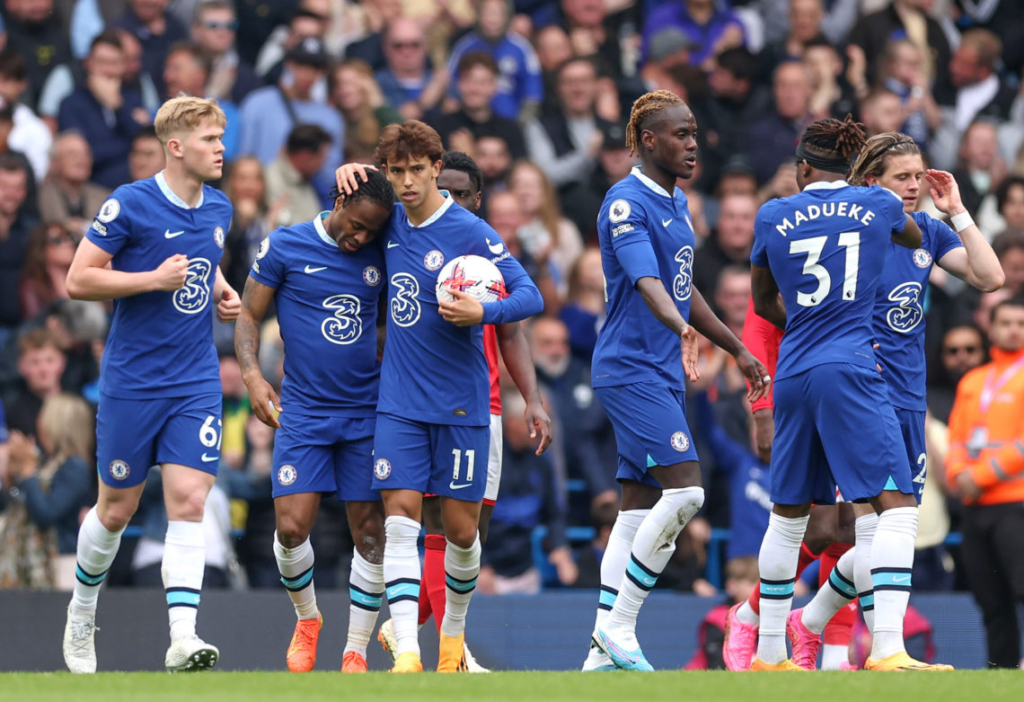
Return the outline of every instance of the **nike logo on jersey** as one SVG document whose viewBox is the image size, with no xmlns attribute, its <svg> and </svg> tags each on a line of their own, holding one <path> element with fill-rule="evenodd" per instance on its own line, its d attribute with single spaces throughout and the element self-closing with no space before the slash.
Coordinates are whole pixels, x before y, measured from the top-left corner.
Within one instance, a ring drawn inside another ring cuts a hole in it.
<svg viewBox="0 0 1024 702">
<path fill-rule="evenodd" d="M 184 231 L 171 232 L 168 228 L 164 233 L 165 238 L 170 239 L 174 238 L 183 234 Z"/>
<path fill-rule="evenodd" d="M 321 267 L 312 267 L 307 264 L 304 269 L 305 273 L 310 274 L 325 270 L 326 270 L 327 266 Z"/>
<path fill-rule="evenodd" d="M 451 490 L 456 490 L 465 488 L 470 487 L 473 483 L 456 484 L 453 480 L 449 486 Z"/>
<path fill-rule="evenodd" d="M 666 220 L 662 220 L 662 222 L 663 226 L 667 228 L 669 225 L 674 220 L 671 218 Z"/>
<path fill-rule="evenodd" d="M 503 250 L 503 246 L 501 242 L 497 244 L 492 245 L 488 237 L 485 240 L 491 253 L 496 255 L 501 254 Z"/>
<path fill-rule="evenodd" d="M 219 456 L 209 456 L 204 452 L 201 457 L 202 462 L 213 462 L 219 460 Z"/>
<path fill-rule="evenodd" d="M 400 245 L 398 242 L 390 241 L 386 244 L 388 249 L 392 248 L 397 247 Z"/>
</svg>

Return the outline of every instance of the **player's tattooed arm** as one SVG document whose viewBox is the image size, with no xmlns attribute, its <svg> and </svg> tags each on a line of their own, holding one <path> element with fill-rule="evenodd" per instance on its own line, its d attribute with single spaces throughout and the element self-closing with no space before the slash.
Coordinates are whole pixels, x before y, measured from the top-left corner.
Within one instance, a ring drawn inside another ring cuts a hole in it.
<svg viewBox="0 0 1024 702">
<path fill-rule="evenodd" d="M 749 387 L 748 398 L 751 402 L 761 398 L 767 390 L 771 379 L 762 363 L 756 359 L 726 325 L 713 312 L 695 285 L 692 290 L 690 317 L 691 323 L 696 329 L 713 343 L 727 352 L 735 358 L 738 367 L 747 379 Z"/>
<path fill-rule="evenodd" d="M 543 405 L 543 400 L 538 388 L 536 372 L 528 342 L 519 322 L 513 322 L 500 325 L 496 328 L 500 353 L 510 375 L 526 401 L 527 405 L 525 415 L 531 438 L 536 438 L 538 430 L 541 438 L 535 454 L 540 455 L 548 448 L 552 439 L 552 422 Z"/>
<path fill-rule="evenodd" d="M 247 387 L 253 411 L 264 424 L 276 428 L 281 427 L 276 415 L 282 411 L 277 393 L 262 375 L 258 359 L 260 344 L 260 327 L 274 294 L 274 289 L 259 283 L 250 276 L 246 281 L 242 296 L 241 309 L 235 325 L 235 353 Z"/>
</svg>

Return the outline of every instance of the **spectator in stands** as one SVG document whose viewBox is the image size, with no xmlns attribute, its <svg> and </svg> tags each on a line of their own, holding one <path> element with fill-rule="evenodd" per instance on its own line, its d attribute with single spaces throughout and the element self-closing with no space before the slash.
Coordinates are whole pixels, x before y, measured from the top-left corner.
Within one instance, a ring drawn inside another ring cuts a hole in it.
<svg viewBox="0 0 1024 702">
<path fill-rule="evenodd" d="M 996 198 L 998 211 L 1003 220 L 1006 231 L 1024 234 L 1024 176 L 1015 175 L 1005 178 L 996 190 Z"/>
<path fill-rule="evenodd" d="M 653 37 L 660 31 L 668 27 L 675 27 L 683 31 L 698 48 L 691 52 L 692 65 L 700 65 L 726 49 L 744 45 L 746 40 L 744 27 L 738 18 L 730 9 L 717 5 L 714 0 L 685 0 L 681 2 L 671 2 L 662 4 L 653 11 L 644 23 L 641 62 L 646 62 Z"/>
<path fill-rule="evenodd" d="M 618 487 L 615 480 L 616 452 L 611 424 L 591 386 L 590 363 L 572 355 L 569 340 L 569 330 L 561 320 L 550 317 L 538 317 L 529 326 L 531 350 L 539 381 L 546 389 L 551 399 L 559 425 L 559 436 L 565 437 L 562 447 L 568 477 L 585 480 L 589 500 L 593 503 L 610 498 L 617 499 Z"/>
<path fill-rule="evenodd" d="M 600 585 L 600 567 L 619 509 L 618 495 L 614 495 L 611 499 L 604 499 L 594 502 L 590 511 L 590 524 L 594 530 L 594 538 L 584 546 L 574 549 L 574 557 L 576 561 L 579 575 L 571 587 L 582 589 L 597 589 Z"/>
<path fill-rule="evenodd" d="M 32 233 L 25 254 L 25 260 L 21 275 L 19 295 L 22 318 L 28 320 L 33 318 L 57 300 L 68 299 L 65 283 L 68 271 L 79 239 L 60 223 L 40 224 Z"/>
<path fill-rule="evenodd" d="M 388 66 L 378 71 L 375 76 L 386 100 L 392 107 L 398 110 L 404 119 L 420 119 L 442 101 L 451 80 L 446 70 L 433 71 L 428 67 L 426 40 L 423 29 L 414 21 L 397 16 L 388 23 L 384 40 L 384 53 Z"/>
<path fill-rule="evenodd" d="M 634 165 L 636 161 L 625 144 L 625 127 L 619 124 L 610 124 L 604 128 L 602 147 L 598 157 L 598 167 L 592 170 L 588 176 L 567 188 L 561 198 L 561 203 L 564 214 L 575 224 L 585 242 L 597 243 L 597 217 L 602 203 L 609 188 L 627 176 Z"/>
<path fill-rule="evenodd" d="M 245 565 L 250 587 L 257 589 L 280 588 L 280 576 L 272 550 L 265 546 L 274 540 L 275 521 L 271 479 L 273 464 L 273 452 L 274 430 L 252 415 L 246 424 L 247 436 L 246 466 L 243 471 L 226 471 L 229 479 L 229 493 L 232 498 L 245 500 L 248 506 L 244 532 L 237 546 L 239 557 Z"/>
<path fill-rule="evenodd" d="M 564 487 L 558 479 L 548 455 L 536 456 L 536 446 L 524 418 L 525 402 L 518 393 L 507 393 L 502 398 L 503 449 L 502 454 L 501 498 L 495 506 L 489 529 L 489 537 L 483 549 L 478 588 L 484 594 L 537 594 L 541 587 L 541 576 L 532 559 L 532 534 L 541 525 L 547 529 L 544 547 L 548 560 L 556 569 L 558 581 L 565 585 L 571 585 L 579 574 L 565 537 L 566 507 Z"/>
<path fill-rule="evenodd" d="M 963 546 L 961 554 L 969 586 L 982 613 L 987 636 L 989 667 L 1018 668 L 1021 660 L 1021 638 L 1016 608 L 1024 599 L 1024 569 L 1021 558 L 1024 547 L 1024 486 L 1018 478 L 1024 469 L 1024 455 L 1020 450 L 1021 427 L 1024 420 L 1024 298 L 1018 297 L 1001 303 L 993 309 L 989 338 L 992 344 L 992 362 L 968 372 L 960 382 L 949 423 L 950 449 L 946 459 L 947 484 L 965 502 L 962 517 Z"/>
<path fill-rule="evenodd" d="M 294 127 L 289 134 L 283 152 L 265 169 L 266 198 L 272 202 L 284 201 L 277 218 L 278 226 L 287 226 L 310 221 L 325 208 L 312 182 L 318 172 L 322 170 L 332 142 L 330 134 L 316 124 L 307 124 Z"/>
<path fill-rule="evenodd" d="M 932 93 L 930 84 L 924 72 L 924 57 L 919 47 L 907 39 L 893 40 L 886 45 L 885 61 L 880 77 L 881 84 L 900 98 L 905 117 L 905 121 L 899 131 L 912 137 L 925 150 L 931 133 L 940 126 L 942 118 L 941 111 Z"/>
<path fill-rule="evenodd" d="M 152 177 L 165 168 L 165 153 L 153 127 L 148 126 L 140 129 L 132 139 L 128 159 L 130 177 L 129 182 L 133 182 Z"/>
<path fill-rule="evenodd" d="M 618 78 L 623 75 L 623 51 L 619 38 L 619 23 L 610 20 L 608 6 L 602 0 L 561 0 L 558 16 L 556 23 L 566 29 L 572 45 L 573 55 L 583 58 L 589 58 L 596 61 L 602 73 Z"/>
<path fill-rule="evenodd" d="M 524 121 L 536 114 L 543 98 L 543 88 L 540 65 L 536 54 L 529 41 L 509 30 L 512 6 L 507 0 L 482 0 L 479 7 L 479 22 L 476 28 L 454 44 L 449 58 L 448 71 L 456 82 L 458 96 L 466 103 L 462 82 L 463 68 L 462 62 L 469 54 L 482 53 L 490 56 L 496 71 L 496 80 L 490 106 L 496 115 L 507 120 Z"/>
<path fill-rule="evenodd" d="M 993 248 L 998 258 L 1005 275 L 1005 288 L 1013 295 L 1019 295 L 1024 293 L 1024 234 L 1013 232 L 1006 232 L 993 240 Z"/>
<path fill-rule="evenodd" d="M 1013 293 L 1005 286 L 996 291 L 982 294 L 972 312 L 972 321 L 987 337 L 989 333 L 992 311 L 995 306 L 1013 297 Z"/>
<path fill-rule="evenodd" d="M 288 53 L 308 38 L 314 38 L 323 41 L 327 26 L 327 17 L 304 3 L 295 12 L 288 23 L 277 27 L 260 50 L 259 55 L 255 63 L 255 71 L 263 80 L 265 84 L 273 84 L 279 82 L 287 68 L 284 64 Z M 317 99 L 323 96 L 316 94 Z"/>
<path fill-rule="evenodd" d="M 492 194 L 507 191 L 506 179 L 512 165 L 512 159 L 507 142 L 497 136 L 483 135 L 477 139 L 473 156 L 481 170 L 484 178 L 484 212 L 489 208 L 488 200 Z"/>
<path fill-rule="evenodd" d="M 61 104 L 58 116 L 59 131 L 76 130 L 89 142 L 93 152 L 93 167 L 91 180 L 105 187 L 113 189 L 129 180 L 128 157 L 132 137 L 145 124 L 149 123 L 149 116 L 143 108 L 139 92 L 125 86 L 123 82 L 125 67 L 123 50 L 117 35 L 105 31 L 94 39 L 89 55 L 85 62 L 86 76 L 84 84 L 74 90 Z"/>
<path fill-rule="evenodd" d="M 509 190 L 518 200 L 525 222 L 518 230 L 517 236 L 521 244 L 534 259 L 547 259 L 551 265 L 553 274 L 558 278 L 560 290 L 567 290 L 567 276 L 584 247 L 579 232 L 572 222 L 561 215 L 557 195 L 551 182 L 537 165 L 529 161 L 519 161 L 513 167 L 509 177 Z"/>
<path fill-rule="evenodd" d="M 505 140 L 513 160 L 526 157 L 526 149 L 521 128 L 514 118 L 507 118 L 495 112 L 492 106 L 500 86 L 499 65 L 489 53 L 479 52 L 464 53 L 458 64 L 457 79 L 459 109 L 439 117 L 434 124 L 447 149 L 473 153 L 476 138 L 482 135 L 496 136 Z M 488 0 L 492 4 L 504 4 L 504 0 Z"/>
<path fill-rule="evenodd" d="M 696 653 L 685 666 L 684 670 L 725 670 L 725 665 L 722 654 L 724 642 L 727 616 L 729 609 L 737 603 L 745 601 L 759 584 L 757 556 L 742 556 L 728 561 L 726 565 L 724 589 L 727 595 L 726 601 L 710 610 L 700 624 L 697 635 L 698 643 Z"/>
<path fill-rule="evenodd" d="M 172 45 L 168 51 L 163 74 L 168 99 L 184 94 L 199 97 L 208 97 L 205 93 L 211 66 L 208 56 L 199 45 L 188 41 L 181 41 Z M 223 158 L 230 163 L 238 156 L 239 140 L 239 117 L 238 107 L 227 98 L 220 98 L 218 103 L 227 120 L 221 140 L 225 147 Z"/>
<path fill-rule="evenodd" d="M 65 369 L 66 359 L 55 336 L 46 328 L 33 328 L 23 334 L 18 340 L 18 356 L 17 367 L 20 378 L 19 386 L 3 401 L 9 429 L 19 431 L 26 435 L 35 435 L 36 423 L 43 403 L 61 393 L 61 377 Z"/>
<path fill-rule="evenodd" d="M 238 361 L 235 357 L 233 348 L 226 348 L 219 355 L 219 367 L 223 398 L 223 425 L 221 435 L 221 461 L 235 470 L 241 470 L 245 468 L 246 448 L 246 428 L 251 411 L 249 405 L 247 390 Z"/>
<path fill-rule="evenodd" d="M 996 69 L 1002 50 L 1001 43 L 996 35 L 984 29 L 972 29 L 964 33 L 960 45 L 949 61 L 948 77 L 935 82 L 935 98 L 941 108 L 942 120 L 930 145 L 929 157 L 934 167 L 948 170 L 952 168 L 951 155 L 956 153 L 955 148 L 969 127 L 981 117 L 1001 121 L 1007 120 L 1017 92 L 1009 83 L 998 75 Z"/>
<path fill-rule="evenodd" d="M 14 504 L 5 511 L 6 519 L 0 533 L 0 587 L 14 586 L 29 589 L 72 589 L 75 578 L 76 548 L 80 512 L 92 503 L 94 490 L 93 411 L 79 396 L 59 394 L 45 400 L 33 433 L 38 442 L 18 431 L 11 432 L 9 447 L 8 479 L 14 489 Z"/>
<path fill-rule="evenodd" d="M 28 193 L 29 173 L 27 165 L 13 153 L 0 154 L 0 341 L 5 340 L 11 329 L 21 321 L 21 317 L 18 292 L 19 280 L 31 231 L 36 227 L 37 221 L 31 213 L 27 212 L 26 201 Z M 3 109 L 0 107 L 0 135 L 3 127 Z"/>
<path fill-rule="evenodd" d="M 604 279 L 600 249 L 596 247 L 589 247 L 581 253 L 569 271 L 568 278 L 568 295 L 565 303 L 559 312 L 559 317 L 566 326 L 569 336 L 569 342 L 573 355 L 588 364 L 591 362 L 598 333 L 604 322 L 606 317 Z"/>
<path fill-rule="evenodd" d="M 748 127 L 746 134 L 745 153 L 754 168 L 760 183 L 767 182 L 784 162 L 791 161 L 797 139 L 811 120 L 808 109 L 811 92 L 811 84 L 807 69 L 802 62 L 790 61 L 781 64 L 774 70 L 773 82 L 774 110 Z M 791 164 L 787 164 L 789 171 L 793 171 Z"/>
<path fill-rule="evenodd" d="M 243 2 L 236 5 L 238 16 L 238 26 L 235 43 L 240 59 L 254 66 L 260 50 L 276 28 L 287 24 L 295 11 L 296 3 L 292 0 L 262 0 L 254 3 Z"/>
<path fill-rule="evenodd" d="M 64 370 L 59 383 L 64 392 L 83 395 L 94 405 L 98 403 L 98 394 L 94 396 L 89 394 L 93 390 L 98 390 L 96 383 L 99 377 L 99 364 L 102 348 L 97 349 L 97 345 L 105 343 L 108 326 L 107 312 L 103 304 L 95 301 L 73 300 L 62 299 L 55 302 L 36 319 L 53 337 L 65 358 Z"/>
<path fill-rule="evenodd" d="M 713 234 L 697 252 L 694 264 L 694 283 L 701 289 L 711 291 L 715 289 L 720 271 L 728 265 L 737 265 L 749 270 L 749 258 L 754 236 L 754 224 L 758 207 L 756 199 L 749 195 L 733 194 L 722 197 L 715 230 Z"/>
<path fill-rule="evenodd" d="M 822 0 L 791 0 L 789 4 L 789 30 L 784 39 L 770 43 L 763 49 L 760 55 L 763 71 L 765 76 L 782 62 L 803 60 L 806 47 L 811 42 L 823 42 L 828 45 L 833 45 L 822 35 L 822 22 L 824 18 L 824 9 Z"/>
<path fill-rule="evenodd" d="M 751 195 L 756 197 L 757 191 L 757 181 L 752 167 L 743 156 L 732 158 L 723 166 L 723 170 L 716 189 L 716 194 L 719 199 L 731 194 Z"/>
<path fill-rule="evenodd" d="M 483 195 L 486 208 L 486 220 L 502 238 L 510 254 L 519 261 L 539 289 L 545 302 L 545 310 L 547 314 L 556 314 L 561 302 L 547 259 L 533 257 L 519 239 L 519 229 L 526 222 L 517 197 L 509 192 L 497 192 Z M 482 163 L 478 161 L 486 183 L 487 173 Z"/>
<path fill-rule="evenodd" d="M 160 105 L 164 102 L 160 90 L 157 86 L 155 78 L 143 64 L 143 48 L 138 36 L 127 29 L 122 28 L 114 30 L 121 43 L 124 54 L 124 71 L 123 84 L 138 90 L 142 97 L 142 104 L 149 114 L 155 114 Z"/>
<path fill-rule="evenodd" d="M 924 73 L 929 83 L 944 74 L 951 58 L 950 45 L 940 24 L 927 14 L 932 0 L 893 0 L 887 7 L 861 18 L 849 34 L 851 62 L 862 67 L 863 73 L 859 80 L 869 86 L 878 84 L 880 61 L 884 60 L 886 44 L 895 36 L 904 36 L 921 50 L 924 60 Z M 857 88 L 858 80 L 850 80 Z"/>
<path fill-rule="evenodd" d="M 325 196 L 334 183 L 333 170 L 340 161 L 344 143 L 344 126 L 340 114 L 328 104 L 314 99 L 311 92 L 315 83 L 326 75 L 327 56 L 319 39 L 307 38 L 289 51 L 286 60 L 286 73 L 292 77 L 288 83 L 283 78 L 275 85 L 265 87 L 250 93 L 241 107 L 241 137 L 240 154 L 256 155 L 265 166 L 277 157 L 292 129 L 300 125 L 317 124 L 330 135 L 332 141 L 324 166 L 317 178 L 318 193 Z"/>
<path fill-rule="evenodd" d="M 557 71 L 558 67 L 573 57 L 573 48 L 567 33 L 562 27 L 553 24 L 544 27 L 535 32 L 534 43 L 542 79 L 542 89 L 543 97 L 541 109 L 541 114 L 548 114 L 558 109 L 558 101 L 556 93 Z"/>
<path fill-rule="evenodd" d="M 720 53 L 715 59 L 714 67 L 708 76 L 709 97 L 704 103 L 709 122 L 698 127 L 714 137 L 708 137 L 712 141 L 711 152 L 724 161 L 741 153 L 744 145 L 743 132 L 754 122 L 771 109 L 771 92 L 757 80 L 760 72 L 758 61 L 746 47 L 736 47 Z"/>
<path fill-rule="evenodd" d="M 557 90 L 561 111 L 527 122 L 524 132 L 527 140 L 527 149 L 531 160 L 538 164 L 559 190 L 583 179 L 593 167 L 603 144 L 603 131 L 610 123 L 597 116 L 595 109 L 598 87 L 598 75 L 592 60 L 573 58 L 558 69 Z"/>
<path fill-rule="evenodd" d="M 721 319 L 739 339 L 742 335 L 743 325 L 751 292 L 751 278 L 749 265 L 742 263 L 732 263 L 722 268 L 718 276 L 714 292 L 713 304 Z"/>
<path fill-rule="evenodd" d="M 7 139 L 8 147 L 24 154 L 31 164 L 36 180 L 41 182 L 48 173 L 52 134 L 46 125 L 29 106 L 21 102 L 29 85 L 25 58 L 9 47 L 0 53 L 0 98 L 7 104 L 13 106 L 12 129 Z"/>
<path fill-rule="evenodd" d="M 196 6 L 191 32 L 192 39 L 210 59 L 211 66 L 206 85 L 206 95 L 220 100 L 228 100 L 237 105 L 252 91 L 263 85 L 251 65 L 240 57 L 235 43 L 239 23 L 233 4 L 230 0 L 207 0 Z"/>
<path fill-rule="evenodd" d="M 142 47 L 142 69 L 152 77 L 159 95 L 167 93 L 163 78 L 163 69 L 170 47 L 176 43 L 188 38 L 188 32 L 178 19 L 166 11 L 168 0 L 127 0 L 128 7 L 120 18 L 111 23 L 110 28 L 114 29 L 123 28 L 137 37 Z"/>
<path fill-rule="evenodd" d="M 904 122 L 906 114 L 898 94 L 886 88 L 882 87 L 869 92 L 861 101 L 861 120 L 864 125 L 866 134 L 869 138 L 880 134 L 900 131 L 900 125 Z"/>
<path fill-rule="evenodd" d="M 998 231 L 997 226 L 993 219 L 997 212 L 995 190 L 1009 172 L 999 152 L 996 123 L 988 119 L 982 119 L 971 124 L 964 134 L 959 151 L 959 162 L 952 172 L 959 185 L 964 206 L 986 231 Z"/>
<path fill-rule="evenodd" d="M 369 65 L 360 59 L 347 59 L 332 70 L 329 90 L 332 102 L 344 118 L 346 141 L 344 155 L 345 161 L 372 162 L 374 150 L 384 126 L 402 121 L 401 115 L 385 101 L 381 90 Z"/>
<path fill-rule="evenodd" d="M 235 290 L 244 288 L 250 267 L 255 258 L 260 244 L 271 231 L 276 228 L 280 211 L 286 203 L 282 199 L 272 211 L 268 211 L 265 180 L 263 168 L 257 158 L 244 156 L 233 163 L 227 174 L 224 190 L 233 205 L 234 211 L 231 228 L 226 236 L 224 257 L 221 266 L 227 280 Z"/>
<path fill-rule="evenodd" d="M 45 224 L 61 224 L 67 231 L 77 235 L 82 235 L 109 194 L 111 190 L 89 181 L 92 170 L 92 155 L 89 143 L 78 132 L 66 132 L 59 135 L 54 142 L 51 166 L 46 182 L 41 186 L 39 193 L 40 209 Z"/>
<path fill-rule="evenodd" d="M 55 11 L 53 0 L 7 0 L 3 20 L 6 25 L 6 48 L 25 58 L 28 88 L 22 100 L 31 108 L 35 109 L 40 90 L 49 74 L 55 66 L 69 62 L 71 58 L 70 46 L 59 16 Z"/>
<path fill-rule="evenodd" d="M 825 37 L 819 37 L 810 40 L 804 44 L 803 63 L 810 70 L 812 93 L 808 108 L 815 120 L 831 117 L 841 119 L 848 114 L 858 114 L 857 96 L 843 75 L 843 62 L 836 48 Z"/>
<path fill-rule="evenodd" d="M 943 336 L 940 351 L 940 366 L 937 372 L 928 375 L 927 401 L 928 409 L 934 417 L 947 425 L 959 382 L 967 372 L 981 365 L 986 359 L 986 351 L 981 331 L 973 325 L 961 325 L 949 329 Z"/>
</svg>

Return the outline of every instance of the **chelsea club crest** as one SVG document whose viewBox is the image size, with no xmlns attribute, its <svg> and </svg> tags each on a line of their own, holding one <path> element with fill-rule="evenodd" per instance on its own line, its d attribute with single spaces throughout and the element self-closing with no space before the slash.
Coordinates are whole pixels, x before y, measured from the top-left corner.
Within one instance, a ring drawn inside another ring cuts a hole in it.
<svg viewBox="0 0 1024 702">
<path fill-rule="evenodd" d="M 932 265 L 933 259 L 930 252 L 923 248 L 916 248 L 912 255 L 914 264 L 921 269 L 925 269 Z"/>
</svg>

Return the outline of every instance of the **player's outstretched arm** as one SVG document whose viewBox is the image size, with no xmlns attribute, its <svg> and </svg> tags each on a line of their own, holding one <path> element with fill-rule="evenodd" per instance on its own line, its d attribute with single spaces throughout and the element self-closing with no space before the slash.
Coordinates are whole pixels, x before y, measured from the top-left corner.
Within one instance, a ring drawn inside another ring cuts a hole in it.
<svg viewBox="0 0 1024 702">
<path fill-rule="evenodd" d="M 260 283 L 249 276 L 246 281 L 242 297 L 241 308 L 235 327 L 235 353 L 247 387 L 251 406 L 258 419 L 270 427 L 279 428 L 280 424 L 275 413 L 282 412 L 279 398 L 276 392 L 263 376 L 259 366 L 258 358 L 260 343 L 260 327 L 274 294 L 274 289 Z"/>
<path fill-rule="evenodd" d="M 358 190 L 360 182 L 368 182 L 367 169 L 378 170 L 376 166 L 367 164 L 351 163 L 341 165 L 336 171 L 336 183 L 339 191 L 349 195 Z"/>
<path fill-rule="evenodd" d="M 938 261 L 939 266 L 976 288 L 985 292 L 993 292 L 1005 284 L 1005 274 L 994 251 L 963 205 L 955 178 L 948 172 L 929 169 L 926 173 L 931 195 L 938 209 L 952 219 L 963 246 L 951 250 Z"/>
<path fill-rule="evenodd" d="M 778 286 L 770 269 L 752 264 L 751 268 L 752 282 L 752 296 L 755 313 L 785 332 L 786 320 L 786 310 L 780 295 Z"/>
<path fill-rule="evenodd" d="M 641 295 L 646 305 L 660 322 L 679 336 L 681 340 L 681 352 L 684 371 L 691 381 L 697 381 L 700 377 L 698 366 L 698 345 L 696 331 L 680 315 L 675 303 L 669 295 L 660 279 L 652 276 L 643 276 L 636 281 L 636 289 Z"/>
<path fill-rule="evenodd" d="M 906 215 L 904 227 L 901 232 L 894 231 L 891 238 L 893 242 L 905 248 L 914 249 L 920 247 L 923 239 L 923 233 L 911 216 Z"/>
<path fill-rule="evenodd" d="M 528 342 L 519 322 L 514 322 L 501 325 L 496 328 L 499 348 L 502 358 L 509 373 L 526 402 L 525 418 L 530 429 L 530 437 L 535 439 L 539 430 L 541 438 L 535 454 L 540 455 L 548 448 L 552 440 L 552 422 L 544 408 L 537 382 L 536 372 Z"/>
<path fill-rule="evenodd" d="M 709 340 L 733 356 L 748 382 L 748 399 L 752 402 L 762 397 L 770 386 L 771 379 L 762 363 L 753 356 L 732 332 L 713 312 L 697 288 L 692 286 L 690 321 L 692 325 Z"/>
<path fill-rule="evenodd" d="M 178 290 L 184 286 L 188 270 L 188 258 L 182 254 L 175 254 L 164 261 L 156 270 L 140 272 L 117 271 L 109 267 L 112 256 L 85 237 L 80 243 L 68 272 L 66 283 L 69 296 L 73 299 L 100 301 L 115 299 L 146 292 Z"/>
</svg>

